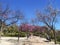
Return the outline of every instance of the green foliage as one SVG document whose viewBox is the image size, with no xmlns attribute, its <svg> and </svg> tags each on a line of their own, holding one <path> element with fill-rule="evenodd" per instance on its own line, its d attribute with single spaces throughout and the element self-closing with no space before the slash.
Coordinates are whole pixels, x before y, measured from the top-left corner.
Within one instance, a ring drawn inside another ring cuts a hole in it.
<svg viewBox="0 0 60 45">
<path fill-rule="evenodd" d="M 20 32 L 20 37 L 25 37 L 26 36 L 26 32 Z"/>
<path fill-rule="evenodd" d="M 60 42 L 60 36 L 57 36 L 57 41 Z"/>
<path fill-rule="evenodd" d="M 18 37 L 18 33 L 7 33 L 3 35 L 5 36 L 9 36 L 14 37 Z M 26 35 L 26 33 L 24 32 L 20 32 L 19 35 L 21 37 L 25 37 Z"/>
<path fill-rule="evenodd" d="M 34 36 L 46 37 L 45 34 L 46 33 L 34 32 L 33 33 Z"/>
<path fill-rule="evenodd" d="M 41 34 L 37 32 L 36 32 L 34 33 L 33 34 L 33 35 L 38 36 Z"/>
<path fill-rule="evenodd" d="M 26 36 L 26 32 L 19 32 L 18 30 L 18 26 L 17 25 L 13 25 L 8 27 L 6 28 L 8 29 L 3 30 L 3 36 L 9 36 L 14 37 L 18 37 L 18 32 L 20 37 L 25 37 Z"/>
</svg>

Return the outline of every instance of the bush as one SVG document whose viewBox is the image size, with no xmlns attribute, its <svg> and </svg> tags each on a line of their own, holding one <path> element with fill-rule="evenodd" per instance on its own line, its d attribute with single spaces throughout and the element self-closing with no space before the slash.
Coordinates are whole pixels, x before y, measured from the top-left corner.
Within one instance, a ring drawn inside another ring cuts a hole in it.
<svg viewBox="0 0 60 45">
<path fill-rule="evenodd" d="M 14 34 L 16 33 L 7 33 L 3 35 L 5 36 L 9 36 L 14 37 L 18 35 L 18 33 Z"/>
<path fill-rule="evenodd" d="M 26 36 L 26 32 L 20 32 L 20 37 L 25 37 Z"/>
<path fill-rule="evenodd" d="M 57 36 L 57 41 L 60 42 L 60 36 Z"/>
<path fill-rule="evenodd" d="M 18 37 L 18 33 L 12 32 L 14 33 L 5 33 L 4 36 L 16 37 Z M 25 37 L 26 35 L 26 33 L 24 32 L 20 32 L 19 35 L 21 37 Z"/>
<path fill-rule="evenodd" d="M 32 34 L 35 36 L 39 36 L 41 34 L 37 32 L 36 32 Z"/>
</svg>

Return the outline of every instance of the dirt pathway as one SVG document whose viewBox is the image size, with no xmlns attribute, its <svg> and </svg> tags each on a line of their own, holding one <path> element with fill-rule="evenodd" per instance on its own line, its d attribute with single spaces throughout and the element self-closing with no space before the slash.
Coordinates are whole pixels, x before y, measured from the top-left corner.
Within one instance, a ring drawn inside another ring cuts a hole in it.
<svg viewBox="0 0 60 45">
<path fill-rule="evenodd" d="M 54 42 L 50 41 L 52 42 L 45 42 L 48 41 L 44 38 L 34 36 L 30 37 L 27 41 L 26 37 L 22 38 L 21 37 L 19 42 L 17 41 L 17 37 L 2 37 L 2 39 L 0 41 L 0 45 L 55 45 Z M 58 44 L 57 43 L 57 45 L 58 45 Z"/>
</svg>

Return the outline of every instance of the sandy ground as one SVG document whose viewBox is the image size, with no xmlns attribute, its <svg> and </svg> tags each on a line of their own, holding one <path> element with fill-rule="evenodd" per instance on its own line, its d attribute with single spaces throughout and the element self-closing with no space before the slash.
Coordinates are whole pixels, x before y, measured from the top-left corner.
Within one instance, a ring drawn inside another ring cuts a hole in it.
<svg viewBox="0 0 60 45">
<path fill-rule="evenodd" d="M 45 42 L 48 41 L 44 38 L 33 36 L 28 39 L 25 37 L 24 38 L 20 37 L 19 43 L 17 40 L 17 37 L 2 37 L 0 40 L 0 45 L 55 45 L 54 42 L 50 41 L 52 42 Z M 58 43 L 57 45 L 59 45 Z"/>
</svg>

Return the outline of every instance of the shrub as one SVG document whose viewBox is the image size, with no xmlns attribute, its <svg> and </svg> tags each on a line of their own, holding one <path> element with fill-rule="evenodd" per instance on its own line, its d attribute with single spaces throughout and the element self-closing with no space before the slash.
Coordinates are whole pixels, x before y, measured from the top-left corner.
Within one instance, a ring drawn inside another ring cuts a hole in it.
<svg viewBox="0 0 60 45">
<path fill-rule="evenodd" d="M 26 32 L 20 32 L 20 37 L 25 37 L 26 36 Z"/>
<path fill-rule="evenodd" d="M 14 37 L 18 37 L 18 33 L 14 32 L 12 33 L 5 33 L 4 36 L 9 36 Z M 20 32 L 19 35 L 21 37 L 25 37 L 26 35 L 26 33 L 24 32 Z"/>
<path fill-rule="evenodd" d="M 35 36 L 39 36 L 41 34 L 37 32 L 36 32 L 32 34 Z"/>
<path fill-rule="evenodd" d="M 57 36 L 57 41 L 60 42 L 60 36 Z"/>
</svg>

